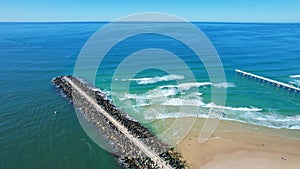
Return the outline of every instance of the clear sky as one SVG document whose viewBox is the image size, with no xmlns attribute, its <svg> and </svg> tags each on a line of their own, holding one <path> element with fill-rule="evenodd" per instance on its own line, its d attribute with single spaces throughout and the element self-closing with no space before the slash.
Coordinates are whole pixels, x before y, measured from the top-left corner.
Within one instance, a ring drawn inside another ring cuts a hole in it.
<svg viewBox="0 0 300 169">
<path fill-rule="evenodd" d="M 145 12 L 160 12 L 169 13 L 186 19 L 190 21 L 232 22 L 300 22 L 300 0 L 189 0 L 107 0 L 103 1 L 99 0 L 0 0 L 0 21 L 10 22 L 13 21 L 75 21 L 107 21 L 114 20 L 122 16 L 134 13 Z"/>
</svg>

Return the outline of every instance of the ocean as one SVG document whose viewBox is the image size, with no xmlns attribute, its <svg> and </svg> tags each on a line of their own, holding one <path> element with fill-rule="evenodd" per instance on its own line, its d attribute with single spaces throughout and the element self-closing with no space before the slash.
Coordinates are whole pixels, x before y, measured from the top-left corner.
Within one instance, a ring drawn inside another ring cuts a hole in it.
<svg viewBox="0 0 300 169">
<path fill-rule="evenodd" d="M 276 87 L 237 75 L 233 70 L 240 69 L 286 83 L 292 82 L 300 85 L 300 24 L 252 23 L 193 23 L 204 32 L 216 49 L 222 62 L 226 76 L 226 83 L 211 83 L 204 66 L 187 47 L 175 40 L 167 37 L 155 34 L 146 34 L 134 36 L 120 42 L 109 51 L 101 64 L 97 73 L 95 85 L 108 93 L 108 97 L 115 96 L 117 105 L 150 128 L 153 120 L 159 120 L 167 118 L 188 116 L 207 117 L 208 108 L 218 106 L 211 102 L 211 87 L 223 88 L 227 90 L 223 119 L 237 121 L 272 128 L 283 128 L 291 130 L 300 130 L 300 94 Z M 72 74 L 78 56 L 82 48 L 91 35 L 108 23 L 87 23 L 0 23 L 0 91 L 1 95 L 0 104 L 0 168 L 116 168 L 120 168 L 113 156 L 93 143 L 81 128 L 72 104 L 58 94 L 51 82 L 52 77 Z M 161 48 L 172 52 L 181 58 L 188 66 L 195 76 L 196 82 L 191 82 L 191 78 L 182 73 L 181 69 L 171 62 L 166 64 L 174 70 L 175 74 L 168 74 L 162 70 L 149 68 L 137 73 L 134 78 L 114 78 L 114 72 L 124 58 L 136 51 L 148 48 Z M 130 82 L 130 87 L 127 91 L 121 88 L 111 89 L 112 82 Z M 150 106 L 155 106 L 159 111 L 152 112 L 148 111 Z M 183 106 L 185 111 L 179 111 Z M 193 111 L 195 106 L 198 111 Z"/>
</svg>

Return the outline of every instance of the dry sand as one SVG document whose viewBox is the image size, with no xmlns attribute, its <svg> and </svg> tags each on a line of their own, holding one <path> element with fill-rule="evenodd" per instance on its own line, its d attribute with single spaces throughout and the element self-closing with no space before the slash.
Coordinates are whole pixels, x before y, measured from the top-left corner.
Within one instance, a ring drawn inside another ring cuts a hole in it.
<svg viewBox="0 0 300 169">
<path fill-rule="evenodd" d="M 221 121 L 214 135 L 206 142 L 202 144 L 198 142 L 199 133 L 203 123 L 203 119 L 198 119 L 193 128 L 189 133 L 176 147 L 178 151 L 182 153 L 183 157 L 192 169 L 270 169 L 300 169 L 300 130 L 273 129 L 251 125 L 247 125 L 242 123 L 227 121 Z M 284 136 L 284 138 L 278 136 Z"/>
</svg>

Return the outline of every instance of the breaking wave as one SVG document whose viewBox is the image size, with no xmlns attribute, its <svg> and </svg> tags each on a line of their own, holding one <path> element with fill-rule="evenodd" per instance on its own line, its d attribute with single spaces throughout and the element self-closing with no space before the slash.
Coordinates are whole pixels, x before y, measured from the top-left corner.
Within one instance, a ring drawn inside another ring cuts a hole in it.
<svg viewBox="0 0 300 169">
<path fill-rule="evenodd" d="M 259 125 L 268 127 L 273 128 L 277 128 L 296 129 L 300 129 L 300 115 L 292 116 L 287 116 L 281 115 L 275 112 L 251 112 L 247 111 L 239 114 L 237 114 L 233 112 L 227 112 L 227 113 L 224 119 L 242 122 Z"/>
<path fill-rule="evenodd" d="M 188 99 L 176 98 L 173 98 L 169 99 L 162 103 L 161 105 L 176 106 L 202 106 L 206 104 L 202 102 L 201 99 Z"/>
<path fill-rule="evenodd" d="M 166 81 L 181 80 L 185 78 L 183 75 L 170 74 L 172 75 L 167 75 L 159 77 L 160 76 L 150 77 L 139 78 L 127 79 L 122 79 L 122 81 L 135 81 L 139 84 L 144 84 L 142 85 L 150 84 L 154 84 L 160 82 Z"/>
<path fill-rule="evenodd" d="M 300 80 L 300 75 L 290 75 L 292 76 L 288 76 L 293 79 L 292 82 L 292 83 L 296 83 L 296 85 L 300 85 L 300 81 L 299 78 Z"/>
<path fill-rule="evenodd" d="M 237 107 L 223 106 L 217 105 L 214 103 L 205 103 L 202 97 L 202 93 L 197 92 L 193 92 L 188 89 L 195 87 L 209 86 L 224 87 L 234 87 L 235 85 L 231 83 L 225 83 L 213 84 L 209 82 L 196 82 L 194 83 L 184 83 L 176 85 L 168 85 L 160 86 L 145 93 L 141 94 L 124 94 L 123 97 L 120 97 L 120 100 L 129 100 L 133 101 L 134 105 L 133 107 L 140 108 L 136 111 L 148 111 L 143 115 L 146 120 L 153 120 L 169 118 L 186 117 L 193 117 L 212 118 L 214 114 L 209 114 L 208 111 L 210 109 L 214 110 L 219 113 L 219 118 L 221 115 L 221 119 L 235 121 L 269 127 L 274 128 L 300 129 L 300 115 L 296 116 L 291 116 L 281 115 L 278 113 L 271 111 L 264 110 L 260 108 L 252 106 L 245 106 Z M 166 106 L 168 107 L 161 112 L 156 110 L 146 109 L 153 105 L 160 106 Z M 181 106 L 185 106 L 184 111 L 180 112 Z"/>
<path fill-rule="evenodd" d="M 300 78 L 300 75 L 291 75 L 290 78 Z"/>
<path fill-rule="evenodd" d="M 211 85 L 215 87 L 222 88 L 236 87 L 235 86 L 233 83 L 226 83 L 228 82 L 214 84 L 210 82 L 192 82 L 190 83 L 184 83 L 176 85 L 170 85 L 160 86 L 160 88 L 180 88 L 182 90 L 188 90 L 192 88 L 198 88 L 204 86 L 211 86 Z"/>
<path fill-rule="evenodd" d="M 127 79 L 123 79 L 120 81 L 136 81 L 138 85 L 139 84 L 143 85 L 150 84 L 154 84 L 160 82 L 164 82 L 176 80 L 183 80 L 185 77 L 182 75 L 171 74 L 171 75 L 160 76 L 139 78 Z M 222 82 L 224 83 L 218 83 L 214 84 L 210 82 L 192 82 L 188 83 L 184 83 L 176 85 L 169 85 L 161 86 L 160 88 L 174 87 L 179 88 L 182 90 L 188 90 L 191 88 L 196 87 L 198 88 L 204 86 L 209 86 L 211 85 L 218 88 L 225 88 L 234 87 L 236 86 L 232 83 Z M 119 79 L 114 79 L 117 80 Z"/>
<path fill-rule="evenodd" d="M 259 112 L 263 110 L 263 109 L 258 108 L 254 107 L 229 107 L 216 105 L 213 103 L 209 103 L 205 105 L 202 107 L 209 108 L 220 109 L 229 110 L 238 111 L 253 112 Z"/>
<path fill-rule="evenodd" d="M 192 82 L 190 83 L 184 83 L 176 85 L 168 85 L 158 87 L 160 88 L 180 88 L 182 90 L 188 90 L 194 87 L 197 87 L 198 88 L 202 86 L 207 86 L 213 84 L 209 82 Z"/>
<path fill-rule="evenodd" d="M 120 98 L 120 100 L 135 99 L 151 99 L 160 98 L 164 98 L 177 95 L 179 93 L 178 89 L 174 88 L 169 88 L 171 89 L 154 89 L 147 92 L 148 93 L 137 95 L 139 94 L 129 94 L 127 93 L 123 96 L 125 97 Z"/>
<path fill-rule="evenodd" d="M 221 119 L 226 120 L 235 121 L 257 125 L 273 128 L 299 129 L 300 129 L 300 115 L 292 116 L 287 116 L 279 115 L 278 113 L 274 112 L 266 112 L 261 109 L 253 107 L 221 107 L 223 108 L 223 112 L 221 118 Z M 211 106 L 203 105 L 205 106 L 201 106 L 200 110 L 196 113 L 197 112 L 177 112 L 161 113 L 157 113 L 157 111 L 155 115 L 148 114 L 144 116 L 148 120 L 153 120 L 170 118 L 189 117 L 195 117 L 208 118 L 212 117 L 207 113 L 203 112 L 208 112 L 208 108 Z M 216 107 L 220 107 L 222 106 L 218 106 Z"/>
<path fill-rule="evenodd" d="M 236 87 L 235 84 L 231 83 L 224 82 L 224 83 L 211 84 L 214 86 L 218 88 L 223 88 Z"/>
</svg>

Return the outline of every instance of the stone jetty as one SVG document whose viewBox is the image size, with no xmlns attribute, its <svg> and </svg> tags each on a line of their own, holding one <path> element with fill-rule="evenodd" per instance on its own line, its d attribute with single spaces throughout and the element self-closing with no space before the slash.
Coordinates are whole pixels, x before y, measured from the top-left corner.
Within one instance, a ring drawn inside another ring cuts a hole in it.
<svg viewBox="0 0 300 169">
<path fill-rule="evenodd" d="M 71 100 L 75 108 L 79 110 L 94 126 L 96 126 L 100 134 L 110 143 L 113 153 L 117 154 L 119 163 L 122 167 L 127 168 L 171 168 L 182 169 L 187 167 L 187 163 L 182 159 L 181 155 L 177 152 L 173 148 L 162 142 L 148 129 L 120 109 L 115 106 L 105 93 L 100 90 L 95 88 L 82 80 L 72 76 L 61 76 L 53 79 L 52 81 L 57 88 L 59 92 L 63 93 L 65 97 Z"/>
</svg>

